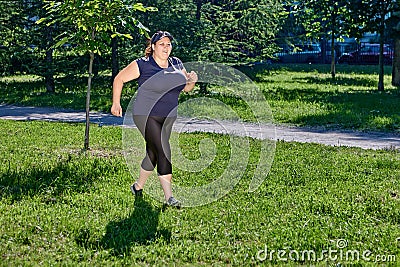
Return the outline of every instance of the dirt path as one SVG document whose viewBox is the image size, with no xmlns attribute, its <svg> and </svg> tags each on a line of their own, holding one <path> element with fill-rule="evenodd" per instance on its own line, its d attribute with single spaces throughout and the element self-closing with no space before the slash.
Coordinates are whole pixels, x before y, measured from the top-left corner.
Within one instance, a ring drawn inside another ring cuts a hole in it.
<svg viewBox="0 0 400 267">
<path fill-rule="evenodd" d="M 317 143 L 334 146 L 340 146 L 359 147 L 365 149 L 393 149 L 400 150 L 400 135 L 379 132 L 369 133 L 345 130 L 329 131 L 322 128 L 307 128 L 289 127 L 277 125 L 259 125 L 248 123 L 242 123 L 224 122 L 220 123 L 212 121 L 179 118 L 174 126 L 174 131 L 185 132 L 190 132 L 197 131 L 208 132 L 227 133 L 242 136 L 248 136 L 263 139 L 269 139 L 300 142 L 307 143 Z M 38 120 L 68 122 L 85 122 L 85 112 L 60 109 L 37 107 L 23 107 L 11 105 L 4 105 L 0 104 L 0 119 L 21 120 Z M 106 113 L 91 112 L 90 117 L 91 122 L 101 125 L 123 125 L 123 118 L 119 118 Z"/>
</svg>

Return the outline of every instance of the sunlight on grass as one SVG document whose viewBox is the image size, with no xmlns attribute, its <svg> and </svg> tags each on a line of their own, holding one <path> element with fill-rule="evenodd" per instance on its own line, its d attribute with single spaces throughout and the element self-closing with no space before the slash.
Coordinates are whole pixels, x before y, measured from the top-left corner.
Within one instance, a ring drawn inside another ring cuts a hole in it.
<svg viewBox="0 0 400 267">
<path fill-rule="evenodd" d="M 13 75 L 11 76 L 4 76 L 0 77 L 0 81 L 1 83 L 20 82 L 27 82 L 38 81 L 42 81 L 43 79 L 44 78 L 36 75 Z"/>
<path fill-rule="evenodd" d="M 389 129 L 393 126 L 394 122 L 394 121 L 392 118 L 384 116 L 376 116 L 372 118 L 371 119 L 371 125 L 378 129 Z"/>
<path fill-rule="evenodd" d="M 370 251 L 375 255 L 399 255 L 400 219 L 400 155 L 398 151 L 384 150 L 378 151 L 308 144 L 278 142 L 273 167 L 262 186 L 252 194 L 247 191 L 258 158 L 257 141 L 250 139 L 251 149 L 248 167 L 242 180 L 228 195 L 213 203 L 199 207 L 181 209 L 163 208 L 162 204 L 145 194 L 143 199 L 135 199 L 128 188 L 134 179 L 129 173 L 121 149 L 121 127 L 91 127 L 92 150 L 82 153 L 84 125 L 78 124 L 0 121 L 2 132 L 0 146 L 0 250 L 3 265 L 69 265 L 73 266 L 144 265 L 156 266 L 175 265 L 233 265 L 237 266 L 283 264 L 290 266 L 338 264 L 338 261 L 281 261 L 277 259 L 261 261 L 257 258 L 258 253 L 266 248 L 273 250 L 313 250 L 320 254 L 325 249 L 336 249 L 337 240 L 347 240 L 346 250 Z M 212 138 L 217 144 L 215 149 L 219 159 L 214 163 L 220 168 L 230 156 L 226 136 L 203 133 L 182 134 L 179 138 L 188 159 L 197 159 L 202 138 Z M 173 175 L 183 183 L 195 184 L 214 179 L 212 170 L 197 173 L 175 170 Z M 343 259 L 340 264 L 367 264 L 370 262 Z"/>
<path fill-rule="evenodd" d="M 323 126 L 327 128 L 346 128 L 362 130 L 369 130 L 400 131 L 398 116 L 400 110 L 398 104 L 399 90 L 391 85 L 390 74 L 385 75 L 386 91 L 383 93 L 377 92 L 377 74 L 357 72 L 343 73 L 339 65 L 336 79 L 332 81 L 331 74 L 312 71 L 308 72 L 290 71 L 284 69 L 268 70 L 258 75 L 258 84 L 264 92 L 273 112 L 274 118 L 279 122 L 304 126 Z M 373 122 L 374 111 L 378 111 L 391 119 L 385 124 L 378 124 Z M 374 67 L 363 68 L 369 70 Z"/>
</svg>

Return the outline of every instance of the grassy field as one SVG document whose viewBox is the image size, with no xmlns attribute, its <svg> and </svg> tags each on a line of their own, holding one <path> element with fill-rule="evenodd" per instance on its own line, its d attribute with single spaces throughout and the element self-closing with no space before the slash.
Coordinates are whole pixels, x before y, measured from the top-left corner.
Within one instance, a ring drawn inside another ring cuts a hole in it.
<svg viewBox="0 0 400 267">
<path fill-rule="evenodd" d="M 385 67 L 385 92 L 377 92 L 378 74 L 378 66 L 356 66 L 338 65 L 336 79 L 332 80 L 328 65 L 284 65 L 271 65 L 239 68 L 251 78 L 262 91 L 272 111 L 273 116 L 276 123 L 304 126 L 323 126 L 327 128 L 340 128 L 367 131 L 386 131 L 400 133 L 400 89 L 391 86 L 391 67 Z M 60 107 L 83 110 L 85 103 L 87 81 L 85 77 L 77 78 L 57 78 L 56 93 L 46 93 L 44 83 L 39 77 L 16 76 L 0 78 L 0 87 L 3 93 L 0 97 L 0 102 L 7 103 L 16 103 L 24 105 Z M 109 76 L 96 76 L 93 81 L 93 87 L 91 99 L 91 109 L 93 110 L 109 112 L 111 105 L 111 82 Z M 247 113 L 245 104 L 219 88 L 212 87 L 208 89 L 214 94 L 207 95 L 222 101 L 239 111 L 241 117 L 245 119 L 251 119 L 251 115 Z M 125 87 L 122 102 L 124 108 L 126 108 L 135 91 L 136 85 L 134 81 Z M 189 95 L 183 95 L 180 102 L 199 96 L 196 91 Z"/>
<path fill-rule="evenodd" d="M 374 261 L 395 265 L 400 263 L 400 154 L 395 151 L 377 151 L 307 144 L 278 142 L 274 162 L 270 173 L 260 188 L 254 193 L 246 192 L 258 155 L 257 148 L 252 150 L 248 168 L 239 185 L 225 197 L 208 205 L 192 208 L 177 209 L 167 208 L 147 195 L 141 200 L 135 200 L 128 188 L 132 180 L 122 154 L 121 141 L 121 127 L 92 127 L 92 149 L 86 153 L 81 152 L 84 124 L 0 121 L 2 131 L 0 146 L 0 250 L 2 266 L 16 265 L 109 266 L 174 266 L 212 265 L 219 266 L 270 265 L 275 264 L 291 266 L 305 265 L 338 266 L 337 264 L 375 265 Z M 182 135 L 187 141 L 184 150 L 196 150 L 198 140 L 212 137 L 218 148 L 227 138 L 213 134 L 193 133 Z M 198 175 L 174 170 L 176 182 L 192 179 L 213 179 L 213 169 Z M 218 156 L 221 161 L 229 159 L 229 150 L 222 149 Z M 254 149 L 258 142 L 251 140 Z M 329 256 L 325 250 L 334 252 Z"/>
<path fill-rule="evenodd" d="M 17 122 L 0 120 L 0 266 L 218 266 L 296 266 L 303 265 L 332 266 L 353 265 L 357 266 L 400 265 L 400 153 L 395 150 L 369 150 L 308 144 L 277 142 L 272 168 L 263 183 L 253 194 L 247 191 L 260 157 L 260 142 L 249 138 L 250 152 L 247 167 L 238 185 L 226 196 L 208 205 L 179 209 L 167 208 L 146 193 L 143 199 L 135 199 L 128 189 L 133 180 L 123 155 L 121 127 L 91 127 L 91 150 L 83 153 L 84 124 L 34 122 Z M 391 86 L 389 68 L 385 80 L 386 92 L 376 92 L 378 78 L 375 66 L 338 66 L 337 80 L 330 79 L 328 67 L 311 65 L 291 66 L 268 65 L 241 69 L 259 86 L 268 102 L 277 123 L 399 133 L 400 115 L 400 90 Z M 43 82 L 39 77 L 25 76 L 0 77 L 0 103 L 84 109 L 86 85 L 86 78 L 58 78 L 56 93 L 46 93 Z M 195 173 L 174 168 L 174 183 L 193 186 L 214 180 L 228 165 L 232 145 L 226 136 L 208 133 L 180 134 L 182 154 L 192 161 L 201 157 L 200 143 L 206 151 L 217 150 L 212 164 L 200 172 Z M 91 110 L 108 111 L 111 105 L 111 86 L 107 76 L 96 76 L 94 80 L 91 102 Z M 246 105 L 225 92 L 223 88 L 211 87 L 209 96 L 230 104 L 244 119 L 252 117 L 245 110 Z M 126 107 L 135 91 L 135 84 L 131 83 L 125 89 L 122 104 Z M 199 96 L 195 93 L 181 97 L 181 102 Z M 237 155 L 247 155 L 244 150 Z M 213 140 L 211 144 L 202 140 Z"/>
<path fill-rule="evenodd" d="M 331 76 L 326 66 L 319 68 L 314 68 L 310 65 L 308 70 L 295 69 L 295 73 L 289 69 L 282 69 L 278 71 L 270 70 L 262 72 L 257 76 L 261 89 L 265 92 L 267 100 L 270 104 L 276 121 L 283 123 L 287 123 L 304 126 L 312 126 L 323 125 L 328 128 L 341 128 L 361 130 L 378 130 L 400 132 L 400 89 L 391 86 L 391 68 L 386 68 L 385 83 L 385 93 L 377 92 L 378 75 L 376 66 L 338 66 L 336 79 L 332 80 Z"/>
</svg>

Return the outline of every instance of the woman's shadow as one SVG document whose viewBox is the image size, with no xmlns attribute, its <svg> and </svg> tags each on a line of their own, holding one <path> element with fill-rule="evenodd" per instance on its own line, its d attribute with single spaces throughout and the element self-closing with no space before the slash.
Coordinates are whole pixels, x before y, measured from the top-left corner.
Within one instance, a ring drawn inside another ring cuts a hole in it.
<svg viewBox="0 0 400 267">
<path fill-rule="evenodd" d="M 109 249 L 112 255 L 123 255 L 127 256 L 130 254 L 132 245 L 148 245 L 159 239 L 163 239 L 165 242 L 170 243 L 171 233 L 169 229 L 158 229 L 160 211 L 164 208 L 152 206 L 142 198 L 135 198 L 134 206 L 135 207 L 132 213 L 126 218 L 116 221 L 111 221 L 106 227 L 106 234 L 99 240 L 95 241 L 90 237 L 90 233 L 86 230 L 81 230 L 80 234 L 76 237 L 76 242 L 80 245 L 87 248 L 104 249 Z"/>
</svg>

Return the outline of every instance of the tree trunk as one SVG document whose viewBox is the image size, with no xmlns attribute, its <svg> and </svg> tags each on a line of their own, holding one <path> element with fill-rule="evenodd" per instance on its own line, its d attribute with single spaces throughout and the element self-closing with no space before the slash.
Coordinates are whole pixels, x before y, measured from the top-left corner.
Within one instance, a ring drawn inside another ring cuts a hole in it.
<svg viewBox="0 0 400 267">
<path fill-rule="evenodd" d="M 336 72 L 335 59 L 335 35 L 334 30 L 332 30 L 331 45 L 331 73 L 332 79 L 335 79 Z"/>
<path fill-rule="evenodd" d="M 321 50 L 321 62 L 319 63 L 324 64 L 327 62 L 327 42 L 328 42 L 325 38 L 324 36 L 321 40 L 320 44 Z"/>
<path fill-rule="evenodd" d="M 383 52 L 384 40 L 385 20 L 385 13 L 383 10 L 380 15 L 381 16 L 380 19 L 381 19 L 379 29 L 380 50 L 379 59 L 379 74 L 378 91 L 384 92 L 384 63 Z"/>
<path fill-rule="evenodd" d="M 332 79 L 335 79 L 336 72 L 335 65 L 335 33 L 336 21 L 337 7 L 338 6 L 334 5 L 334 11 L 332 15 L 332 19 L 331 23 L 332 27 L 331 40 L 331 73 Z"/>
<path fill-rule="evenodd" d="M 113 83 L 114 79 L 118 73 L 119 71 L 118 51 L 118 39 L 116 38 L 112 38 L 111 42 L 112 50 L 112 71 L 111 84 Z"/>
<path fill-rule="evenodd" d="M 203 2 L 203 0 L 197 0 L 196 3 L 196 19 L 199 20 L 201 19 L 201 9 Z"/>
<path fill-rule="evenodd" d="M 394 41 L 394 53 L 392 71 L 392 85 L 395 86 L 400 87 L 400 37 L 398 34 L 397 37 Z"/>
<path fill-rule="evenodd" d="M 378 87 L 378 91 L 384 91 L 384 70 L 383 53 L 383 48 L 384 44 L 383 37 L 382 35 L 380 38 L 380 47 L 379 64 L 379 78 Z"/>
<path fill-rule="evenodd" d="M 201 19 L 201 9 L 204 1 L 205 4 L 205 0 L 196 0 L 196 18 L 199 22 Z M 208 88 L 207 90 L 208 84 L 203 82 L 199 82 L 199 94 L 202 95 L 207 95 L 208 93 Z"/>
<path fill-rule="evenodd" d="M 207 90 L 208 84 L 203 82 L 202 82 L 198 84 L 200 85 L 199 93 L 201 95 L 207 95 L 208 93 L 208 88 Z"/>
<path fill-rule="evenodd" d="M 88 78 L 88 83 L 86 101 L 86 122 L 85 135 L 84 146 L 84 150 L 89 150 L 89 133 L 90 119 L 89 115 L 90 99 L 91 84 L 93 67 L 94 57 L 94 53 L 90 51 L 89 73 Z"/>
<path fill-rule="evenodd" d="M 54 73 L 53 58 L 53 51 L 54 49 L 52 47 L 53 43 L 52 30 L 53 30 L 52 26 L 47 26 L 49 27 L 45 27 L 45 28 L 47 43 L 45 62 L 45 79 L 46 91 L 52 93 L 55 91 Z"/>
</svg>

